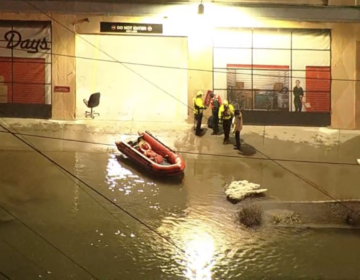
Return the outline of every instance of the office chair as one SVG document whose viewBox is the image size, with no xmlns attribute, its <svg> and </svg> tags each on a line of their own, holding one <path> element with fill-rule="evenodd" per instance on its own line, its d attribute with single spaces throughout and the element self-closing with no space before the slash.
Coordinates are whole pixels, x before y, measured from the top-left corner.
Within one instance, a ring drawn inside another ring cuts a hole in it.
<svg viewBox="0 0 360 280">
<path fill-rule="evenodd" d="M 87 107 L 91 109 L 91 111 L 85 111 L 85 117 L 86 117 L 90 116 L 93 120 L 94 119 L 94 115 L 96 115 L 100 116 L 100 114 L 93 111 L 93 108 L 97 107 L 99 105 L 100 101 L 100 93 L 99 92 L 91 94 L 89 100 L 83 99 L 83 101 Z"/>
</svg>

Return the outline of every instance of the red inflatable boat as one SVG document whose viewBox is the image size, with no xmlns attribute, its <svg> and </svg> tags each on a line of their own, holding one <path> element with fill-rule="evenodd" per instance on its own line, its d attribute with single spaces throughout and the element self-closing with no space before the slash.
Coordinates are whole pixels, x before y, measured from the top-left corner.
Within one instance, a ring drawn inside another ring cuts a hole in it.
<svg viewBox="0 0 360 280">
<path fill-rule="evenodd" d="M 120 152 L 132 160 L 152 173 L 157 175 L 170 176 L 182 175 L 185 168 L 185 164 L 183 158 L 173 150 L 161 142 L 150 133 L 146 131 L 142 133 L 138 132 L 139 136 L 137 141 L 121 142 L 115 142 L 117 147 Z"/>
</svg>

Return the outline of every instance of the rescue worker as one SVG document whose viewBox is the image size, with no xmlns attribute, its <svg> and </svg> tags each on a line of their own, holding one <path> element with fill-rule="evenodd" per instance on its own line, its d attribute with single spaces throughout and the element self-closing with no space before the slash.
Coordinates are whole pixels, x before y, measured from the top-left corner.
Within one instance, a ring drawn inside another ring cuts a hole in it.
<svg viewBox="0 0 360 280">
<path fill-rule="evenodd" d="M 221 99 L 218 95 L 211 92 L 210 95 L 211 101 L 210 99 L 210 104 L 212 112 L 212 125 L 213 131 L 212 135 L 216 135 L 219 134 L 219 118 L 218 113 L 219 115 L 219 109 L 221 105 Z"/>
<path fill-rule="evenodd" d="M 206 108 L 208 107 L 204 106 L 202 98 L 203 97 L 203 93 L 202 91 L 198 91 L 195 99 L 194 100 L 194 119 L 196 122 L 196 130 L 195 135 L 200 136 L 201 136 L 201 131 L 202 133 L 201 127 L 203 114 L 203 110 L 208 109 Z"/>
<path fill-rule="evenodd" d="M 223 144 L 229 144 L 229 138 L 232 122 L 232 120 L 234 116 L 234 108 L 232 104 L 228 104 L 230 103 L 226 100 L 225 99 L 219 109 L 219 113 L 218 116 L 221 121 L 222 121 L 224 133 L 224 139 Z"/>
</svg>

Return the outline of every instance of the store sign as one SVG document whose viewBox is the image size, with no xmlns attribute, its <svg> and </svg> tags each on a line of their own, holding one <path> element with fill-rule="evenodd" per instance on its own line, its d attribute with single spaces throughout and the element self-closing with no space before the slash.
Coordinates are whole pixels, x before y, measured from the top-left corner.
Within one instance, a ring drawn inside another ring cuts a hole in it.
<svg viewBox="0 0 360 280">
<path fill-rule="evenodd" d="M 41 39 L 26 39 L 24 40 L 21 33 L 17 31 L 13 30 L 12 30 L 10 31 L 9 31 L 4 34 L 4 38 L 7 42 L 6 48 L 13 49 L 17 47 L 18 47 L 23 50 L 25 50 L 29 53 L 38 53 L 40 49 L 41 50 L 50 50 L 50 42 L 47 42 L 46 37 L 45 37 Z"/>
<path fill-rule="evenodd" d="M 66 86 L 54 86 L 54 92 L 58 92 L 69 93 L 70 91 L 70 87 Z"/>
<path fill-rule="evenodd" d="M 133 23 L 123 23 L 105 22 L 101 22 L 100 25 L 100 32 L 107 32 L 128 33 L 153 33 L 162 34 L 163 32 L 163 25 L 161 24 L 155 24 Z"/>
</svg>

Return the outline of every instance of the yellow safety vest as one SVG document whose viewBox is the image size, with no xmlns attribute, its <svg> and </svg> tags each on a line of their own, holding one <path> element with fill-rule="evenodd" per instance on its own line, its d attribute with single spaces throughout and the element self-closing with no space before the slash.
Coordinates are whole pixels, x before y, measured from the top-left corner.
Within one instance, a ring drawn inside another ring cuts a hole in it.
<svg viewBox="0 0 360 280">
<path fill-rule="evenodd" d="M 226 107 L 222 104 L 220 107 L 219 112 L 219 119 L 228 120 L 226 119 L 231 119 L 234 115 L 234 108 L 232 104 L 229 104 L 227 109 L 224 108 Z"/>
<path fill-rule="evenodd" d="M 201 114 L 205 108 L 205 106 L 203 104 L 202 98 L 200 97 L 196 97 L 193 102 L 194 106 L 194 114 Z"/>
</svg>

